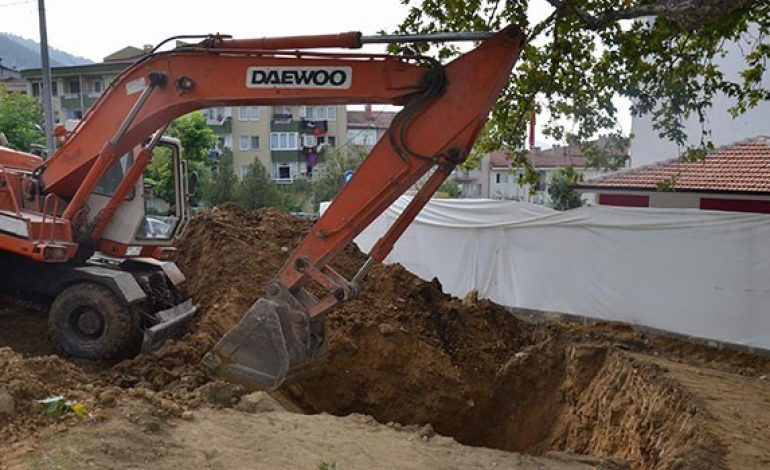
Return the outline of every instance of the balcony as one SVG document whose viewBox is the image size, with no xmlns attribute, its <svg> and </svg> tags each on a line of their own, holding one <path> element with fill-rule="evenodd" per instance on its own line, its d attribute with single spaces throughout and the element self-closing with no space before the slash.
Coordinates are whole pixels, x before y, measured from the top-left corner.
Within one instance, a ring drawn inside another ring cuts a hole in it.
<svg viewBox="0 0 770 470">
<path fill-rule="evenodd" d="M 302 122 L 290 120 L 288 121 L 272 119 L 271 122 L 270 130 L 274 132 L 301 132 L 302 128 Z"/>
<path fill-rule="evenodd" d="M 228 134 L 232 132 L 232 119 L 228 116 L 220 120 L 216 119 L 207 119 L 207 125 L 212 128 L 216 134 L 221 135 Z"/>
<path fill-rule="evenodd" d="M 98 92 L 95 97 L 91 95 L 93 94 L 92 93 L 88 93 L 85 97 L 84 101 L 83 101 L 85 109 L 87 109 L 96 102 L 101 95 Z"/>
<path fill-rule="evenodd" d="M 305 157 L 301 151 L 297 150 L 272 150 L 270 153 L 270 157 L 272 162 L 280 163 L 301 162 L 305 162 Z"/>
<path fill-rule="evenodd" d="M 467 171 L 457 170 L 452 173 L 452 177 L 458 182 L 473 182 L 478 179 L 478 174 L 474 173 L 471 173 Z"/>
<path fill-rule="evenodd" d="M 72 109 L 81 107 L 81 95 L 78 93 L 68 93 L 60 96 L 61 103 L 62 108 L 68 108 Z"/>
</svg>

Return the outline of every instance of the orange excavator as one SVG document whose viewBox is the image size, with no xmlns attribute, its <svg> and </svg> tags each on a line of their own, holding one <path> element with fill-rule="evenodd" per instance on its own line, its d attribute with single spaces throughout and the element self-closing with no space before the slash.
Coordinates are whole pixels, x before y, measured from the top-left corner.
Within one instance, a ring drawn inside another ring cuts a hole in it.
<svg viewBox="0 0 770 470">
<path fill-rule="evenodd" d="M 52 335 L 67 353 L 84 357 L 108 357 L 130 348 L 144 332 L 143 350 L 152 349 L 192 318 L 197 308 L 180 296 L 183 275 L 169 259 L 174 239 L 185 229 L 190 186 L 177 144 L 160 136 L 173 119 L 195 110 L 214 106 L 385 104 L 403 106 L 388 130 L 266 288 L 266 293 L 204 358 L 203 364 L 219 376 L 260 389 L 277 388 L 292 372 L 320 357 L 325 345 L 324 313 L 359 294 L 359 284 L 373 264 L 383 260 L 405 229 L 455 167 L 467 157 L 494 104 L 506 83 L 523 45 L 523 32 L 515 25 L 494 33 L 445 33 L 397 36 L 363 36 L 359 33 L 241 40 L 210 34 L 197 43 L 147 55 L 120 74 L 71 133 L 61 136 L 60 146 L 48 161 L 0 147 L 0 264 L 3 283 L 51 297 L 50 320 Z M 426 174 L 428 179 L 393 226 L 372 249 L 367 261 L 349 281 L 328 266 L 331 260 L 396 199 Z M 481 41 L 477 47 L 445 65 L 425 56 L 321 52 L 313 49 L 359 48 L 368 43 L 451 41 Z M 158 146 L 170 147 L 175 177 L 176 203 L 160 209 L 150 206 L 141 179 Z M 325 293 L 317 298 L 309 291 Z"/>
</svg>

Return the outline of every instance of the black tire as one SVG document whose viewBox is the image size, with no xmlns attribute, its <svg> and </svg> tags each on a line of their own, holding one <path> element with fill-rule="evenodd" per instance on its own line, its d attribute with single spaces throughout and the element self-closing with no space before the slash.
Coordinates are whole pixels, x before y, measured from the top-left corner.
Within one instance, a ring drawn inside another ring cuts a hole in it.
<svg viewBox="0 0 770 470">
<path fill-rule="evenodd" d="M 90 359 L 110 359 L 137 352 L 141 336 L 139 325 L 140 318 L 135 310 L 122 304 L 119 298 L 109 289 L 101 285 L 90 283 L 80 283 L 67 288 L 58 295 L 51 306 L 49 314 L 49 326 L 51 335 L 54 341 L 63 352 L 74 357 Z"/>
</svg>

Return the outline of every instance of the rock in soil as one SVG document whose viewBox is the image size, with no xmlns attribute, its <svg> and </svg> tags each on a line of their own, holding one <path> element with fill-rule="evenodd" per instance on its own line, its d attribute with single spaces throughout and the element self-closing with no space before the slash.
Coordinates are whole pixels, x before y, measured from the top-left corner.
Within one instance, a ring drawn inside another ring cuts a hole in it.
<svg viewBox="0 0 770 470">
<path fill-rule="evenodd" d="M 15 410 L 15 401 L 12 395 L 4 388 L 0 387 L 0 415 L 13 415 Z"/>
</svg>

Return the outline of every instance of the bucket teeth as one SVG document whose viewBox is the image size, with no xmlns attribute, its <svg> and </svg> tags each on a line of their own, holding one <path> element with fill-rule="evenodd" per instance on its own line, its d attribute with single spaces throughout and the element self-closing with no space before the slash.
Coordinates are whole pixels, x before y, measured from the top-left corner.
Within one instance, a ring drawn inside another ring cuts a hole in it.
<svg viewBox="0 0 770 470">
<path fill-rule="evenodd" d="M 203 358 L 203 365 L 217 375 L 229 381 L 240 383 L 251 389 L 270 390 L 278 388 L 294 371 L 317 356 L 323 344 L 323 330 L 316 327 L 306 313 L 292 309 L 282 301 L 259 299 L 252 306 L 236 326 L 225 334 L 209 353 Z"/>
</svg>

